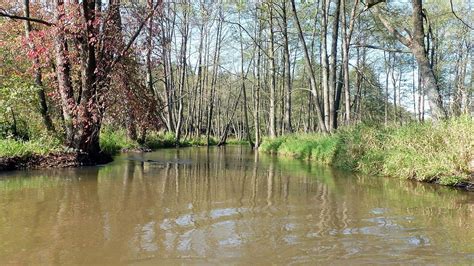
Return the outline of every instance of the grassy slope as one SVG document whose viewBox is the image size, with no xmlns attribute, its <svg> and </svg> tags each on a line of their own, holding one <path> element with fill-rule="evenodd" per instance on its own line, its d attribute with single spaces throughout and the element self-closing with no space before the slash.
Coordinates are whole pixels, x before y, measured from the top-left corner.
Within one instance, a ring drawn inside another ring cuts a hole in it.
<svg viewBox="0 0 474 266">
<path fill-rule="evenodd" d="M 399 127 L 377 128 L 362 125 L 343 129 L 332 135 L 323 136 L 319 134 L 286 136 L 274 139 L 266 139 L 262 144 L 261 151 L 291 156 L 302 159 L 307 159 L 349 170 L 358 171 L 365 173 L 413 179 L 430 182 L 435 181 L 445 185 L 454 185 L 460 182 L 469 180 L 470 176 L 469 162 L 474 159 L 474 121 L 469 117 L 461 117 L 436 124 L 428 123 L 421 124 L 415 123 Z"/>
</svg>

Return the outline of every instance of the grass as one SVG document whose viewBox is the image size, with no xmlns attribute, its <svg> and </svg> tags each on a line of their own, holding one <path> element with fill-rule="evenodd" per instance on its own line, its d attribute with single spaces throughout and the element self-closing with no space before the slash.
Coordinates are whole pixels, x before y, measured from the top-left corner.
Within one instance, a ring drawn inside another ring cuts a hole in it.
<svg viewBox="0 0 474 266">
<path fill-rule="evenodd" d="M 43 138 L 40 139 L 27 141 L 22 141 L 11 139 L 0 139 L 0 157 L 22 157 L 29 156 L 35 154 L 44 155 L 53 152 L 57 152 L 65 150 L 59 141 Z"/>
<path fill-rule="evenodd" d="M 101 150 L 106 153 L 111 154 L 116 154 L 124 149 L 136 149 L 142 147 L 152 149 L 171 148 L 176 147 L 203 146 L 207 145 L 207 141 L 206 137 L 197 137 L 186 139 L 181 139 L 178 143 L 174 135 L 170 133 L 154 132 L 148 134 L 143 144 L 141 144 L 128 138 L 124 130 L 112 130 L 106 129 L 101 132 L 100 141 Z M 210 137 L 210 145 L 217 145 L 217 139 Z"/>
<path fill-rule="evenodd" d="M 260 149 L 261 151 L 279 154 L 326 164 L 340 168 L 370 174 L 390 176 L 429 182 L 436 181 L 444 185 L 454 185 L 470 179 L 471 175 L 469 167 L 469 162 L 474 159 L 474 121 L 469 117 L 460 117 L 437 123 L 415 123 L 397 127 L 378 127 L 362 125 L 340 129 L 335 134 L 329 135 L 314 134 L 308 135 L 294 135 L 264 140 Z"/>
<path fill-rule="evenodd" d="M 110 128 L 106 128 L 101 131 L 99 143 L 100 143 L 100 147 L 102 151 L 107 154 L 112 155 L 119 153 L 122 149 L 132 149 L 140 147 L 139 143 L 132 140 L 127 137 L 124 130 L 113 130 Z"/>
<path fill-rule="evenodd" d="M 147 137 L 144 144 L 141 144 L 128 138 L 124 130 L 117 130 L 105 127 L 101 132 L 100 139 L 100 147 L 103 152 L 110 155 L 114 155 L 125 149 L 133 149 L 146 148 L 155 149 L 176 147 L 201 146 L 207 145 L 207 139 L 204 137 L 193 138 L 181 140 L 177 143 L 173 134 L 165 133 L 150 133 Z M 64 152 L 68 150 L 61 144 L 60 140 L 51 138 L 42 138 L 28 141 L 24 141 L 12 139 L 0 139 L 0 157 L 23 157 L 35 154 L 44 155 L 54 152 Z M 218 141 L 214 138 L 210 138 L 210 145 L 216 145 Z"/>
<path fill-rule="evenodd" d="M 199 137 L 195 137 L 187 139 L 182 139 L 178 142 L 173 134 L 169 133 L 153 133 L 148 135 L 145 141 L 145 146 L 151 149 L 169 148 L 174 147 L 204 146 L 207 145 L 207 138 L 203 136 Z M 217 140 L 211 136 L 209 145 L 217 145 Z"/>
<path fill-rule="evenodd" d="M 240 140 L 236 138 L 228 138 L 226 142 L 226 145 L 249 145 L 249 142 L 246 140 Z"/>
</svg>

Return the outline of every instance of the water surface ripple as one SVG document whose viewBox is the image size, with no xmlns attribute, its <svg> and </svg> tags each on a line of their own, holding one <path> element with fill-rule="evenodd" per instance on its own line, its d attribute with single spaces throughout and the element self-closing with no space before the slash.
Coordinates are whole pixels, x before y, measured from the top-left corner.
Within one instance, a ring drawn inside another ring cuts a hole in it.
<svg viewBox="0 0 474 266">
<path fill-rule="evenodd" d="M 304 162 L 254 153 L 245 147 L 167 149 L 145 154 L 121 154 L 111 165 L 83 168 L 9 172 L 0 174 L 0 264 L 162 264 L 255 263 L 259 264 L 374 263 L 474 264 L 474 194 L 447 188 L 392 179 L 351 174 Z"/>
</svg>

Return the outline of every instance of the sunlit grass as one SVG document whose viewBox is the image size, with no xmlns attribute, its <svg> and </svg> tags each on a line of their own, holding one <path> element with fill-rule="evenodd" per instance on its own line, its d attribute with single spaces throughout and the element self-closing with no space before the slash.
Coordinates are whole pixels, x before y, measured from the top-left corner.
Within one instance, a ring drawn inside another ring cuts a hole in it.
<svg viewBox="0 0 474 266">
<path fill-rule="evenodd" d="M 469 162 L 474 159 L 474 123 L 471 117 L 461 117 L 437 123 L 414 123 L 398 127 L 390 127 L 386 128 L 361 125 L 342 129 L 334 134 L 325 136 L 320 134 L 286 136 L 273 139 L 266 139 L 259 150 L 266 152 L 276 153 L 302 159 L 307 159 L 335 166 L 340 168 L 368 173 L 430 182 L 435 181 L 445 185 L 454 185 L 470 178 Z"/>
<path fill-rule="evenodd" d="M 49 153 L 54 152 L 64 151 L 64 146 L 63 148 L 59 141 L 45 138 L 41 138 L 36 140 L 24 141 L 12 139 L 0 139 L 0 157 L 16 157 L 14 156 L 22 157 L 31 155 L 35 154 L 44 155 Z"/>
</svg>

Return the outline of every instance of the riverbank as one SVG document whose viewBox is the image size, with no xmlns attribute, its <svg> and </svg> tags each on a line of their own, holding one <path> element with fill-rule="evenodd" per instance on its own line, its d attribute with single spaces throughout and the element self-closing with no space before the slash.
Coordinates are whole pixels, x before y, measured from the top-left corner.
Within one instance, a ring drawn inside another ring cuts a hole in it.
<svg viewBox="0 0 474 266">
<path fill-rule="evenodd" d="M 0 171 L 4 171 L 26 169 L 56 168 L 66 168 L 101 164 L 111 162 L 113 157 L 105 155 L 98 160 L 93 160 L 88 154 L 79 152 L 55 152 L 42 155 L 43 154 L 31 154 L 20 156 L 0 157 Z"/>
<path fill-rule="evenodd" d="M 462 117 L 434 124 L 429 122 L 421 124 L 417 123 L 401 126 L 377 127 L 362 125 L 339 129 L 336 134 L 328 135 L 314 134 L 285 136 L 273 139 L 265 139 L 260 148 L 260 151 L 312 161 L 333 166 L 342 169 L 361 172 L 366 174 L 387 176 L 405 179 L 413 179 L 418 181 L 438 183 L 442 185 L 465 187 L 469 189 L 474 189 L 474 161 L 474 121 L 469 117 Z"/>
<path fill-rule="evenodd" d="M 63 146 L 59 140 L 47 137 L 29 141 L 19 141 L 11 139 L 0 139 L 0 171 L 27 169 L 50 168 L 59 168 L 74 167 L 90 165 L 103 164 L 112 161 L 112 156 L 122 152 L 148 152 L 154 150 L 165 148 L 199 146 L 207 146 L 207 140 L 205 137 L 181 139 L 180 141 L 176 141 L 175 137 L 171 134 L 155 133 L 149 134 L 142 144 L 128 138 L 123 130 L 119 130 L 105 129 L 101 134 L 100 139 L 100 143 L 102 154 L 99 158 L 91 158 L 85 153 L 73 151 Z M 229 139 L 227 144 L 231 145 L 236 144 L 243 144 L 244 142 L 233 139 Z M 209 145 L 213 146 L 218 144 L 216 139 L 210 138 Z"/>
</svg>

